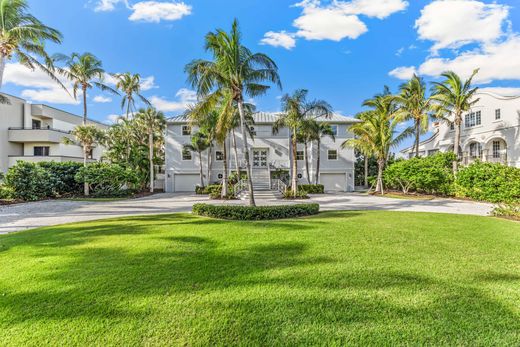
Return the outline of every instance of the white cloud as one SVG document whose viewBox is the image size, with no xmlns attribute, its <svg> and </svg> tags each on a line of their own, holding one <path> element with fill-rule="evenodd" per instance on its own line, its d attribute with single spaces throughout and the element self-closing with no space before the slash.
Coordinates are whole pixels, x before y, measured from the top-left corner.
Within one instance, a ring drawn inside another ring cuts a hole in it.
<svg viewBox="0 0 520 347">
<path fill-rule="evenodd" d="M 98 95 L 93 98 L 93 101 L 97 103 L 108 103 L 112 102 L 112 98 L 103 96 L 102 95 Z"/>
<path fill-rule="evenodd" d="M 40 70 L 31 70 L 18 63 L 8 63 L 5 70 L 4 81 L 6 84 L 10 83 L 19 86 L 28 88 L 21 91 L 21 96 L 35 102 L 78 105 L 80 101 L 75 99 L 64 90 L 60 85 L 50 78 L 47 74 Z M 66 81 L 62 81 L 68 90 L 72 90 L 72 86 L 70 82 Z"/>
<path fill-rule="evenodd" d="M 105 12 L 112 11 L 114 10 L 116 5 L 120 3 L 124 3 L 127 7 L 129 6 L 127 1 L 125 0 L 98 0 L 95 5 L 94 10 L 94 11 L 99 12 Z"/>
<path fill-rule="evenodd" d="M 440 49 L 447 48 L 459 48 L 466 44 L 475 42 L 486 43 L 490 43 L 503 36 L 504 21 L 508 17 L 509 11 L 509 7 L 505 5 L 493 4 L 486 4 L 480 1 L 472 0 L 436 0 L 424 7 L 418 20 L 415 25 L 420 39 L 433 41 L 432 52 L 435 53 Z"/>
<path fill-rule="evenodd" d="M 176 94 L 177 100 L 172 101 L 158 96 L 153 96 L 149 99 L 152 104 L 157 110 L 165 112 L 177 112 L 186 110 L 189 106 L 193 104 L 197 101 L 197 97 L 196 92 L 185 88 L 181 88 Z"/>
<path fill-rule="evenodd" d="M 157 88 L 159 87 L 155 85 L 155 77 L 153 76 L 148 76 L 150 77 L 145 77 L 141 79 L 141 89 L 142 91 L 146 91 Z"/>
<path fill-rule="evenodd" d="M 417 69 L 412 66 L 408 66 L 410 67 L 399 67 L 393 70 L 389 73 L 390 76 L 398 78 L 398 79 L 407 80 L 413 77 L 413 75 L 417 73 Z"/>
<path fill-rule="evenodd" d="M 183 17 L 191 14 L 192 7 L 183 2 L 174 2 L 143 1 L 135 4 L 131 7 L 133 11 L 129 18 L 132 21 L 139 21 L 157 23 L 164 21 L 173 21 L 181 19 Z"/>
<path fill-rule="evenodd" d="M 374 17 L 380 19 L 386 18 L 394 13 L 405 10 L 408 6 L 408 2 L 403 0 L 354 0 L 350 2 L 339 2 L 340 5 L 345 13 L 360 15 L 364 15 L 370 17 Z"/>
<path fill-rule="evenodd" d="M 117 114 L 111 114 L 107 116 L 105 122 L 109 124 L 114 124 L 118 123 L 122 116 Z"/>
<path fill-rule="evenodd" d="M 274 46 L 275 47 L 282 47 L 289 50 L 295 47 L 296 41 L 293 34 L 287 33 L 286 31 L 276 32 L 270 31 L 264 34 L 264 38 L 260 42 L 261 44 Z"/>
</svg>

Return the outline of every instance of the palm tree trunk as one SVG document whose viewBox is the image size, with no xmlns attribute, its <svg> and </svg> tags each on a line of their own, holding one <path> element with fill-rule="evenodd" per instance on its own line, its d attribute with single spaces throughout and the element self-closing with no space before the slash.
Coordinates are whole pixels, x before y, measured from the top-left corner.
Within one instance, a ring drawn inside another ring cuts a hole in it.
<svg viewBox="0 0 520 347">
<path fill-rule="evenodd" d="M 369 170 L 369 159 L 368 155 L 364 154 L 364 184 L 367 189 L 369 186 L 368 180 Z"/>
<path fill-rule="evenodd" d="M 321 141 L 319 140 L 317 140 L 317 165 L 316 170 L 315 183 L 316 185 L 319 184 L 319 180 L 321 157 L 321 152 L 320 154 L 321 148 Z"/>
<path fill-rule="evenodd" d="M 456 159 L 453 163 L 453 171 L 455 175 L 458 171 L 458 159 L 459 161 L 461 155 L 460 150 L 461 129 L 461 125 L 462 121 L 461 116 L 458 112 L 456 115 L 455 122 L 455 133 L 454 148 L 454 152 L 456 155 Z"/>
<path fill-rule="evenodd" d="M 240 118 L 241 128 L 241 132 L 243 140 L 243 149 L 248 179 L 249 199 L 249 206 L 256 206 L 255 202 L 253 185 L 252 178 L 252 172 L 249 153 L 248 142 L 246 133 L 245 118 L 242 97 L 238 101 L 238 107 Z"/>
<path fill-rule="evenodd" d="M 87 91 L 86 87 L 83 87 L 83 112 L 83 125 L 86 125 L 87 123 Z"/>
<path fill-rule="evenodd" d="M 415 123 L 415 141 L 416 155 L 414 155 L 418 158 L 419 157 L 419 153 L 420 135 L 420 121 L 418 118 Z"/>
<path fill-rule="evenodd" d="M 385 162 L 384 160 L 380 159 L 378 161 L 378 173 L 376 189 L 376 193 L 379 192 L 382 194 L 380 195 L 384 195 L 383 180 L 383 173 Z"/>
<path fill-rule="evenodd" d="M 223 198 L 227 198 L 228 194 L 228 161 L 226 141 L 224 139 L 223 146 L 223 154 L 224 158 L 223 162 L 224 168 L 222 183 L 222 188 L 221 197 Z"/>
<path fill-rule="evenodd" d="M 236 130 L 232 129 L 232 136 L 234 151 L 236 166 L 237 178 L 239 182 L 241 179 L 240 165 L 239 161 L 237 145 L 236 140 L 235 131 Z"/>
<path fill-rule="evenodd" d="M 154 191 L 154 174 L 153 157 L 154 153 L 153 148 L 153 134 L 151 131 L 149 134 L 149 154 L 150 174 L 150 192 L 153 193 Z"/>
<path fill-rule="evenodd" d="M 311 182 L 309 166 L 308 153 L 308 146 L 307 141 L 305 141 L 304 146 L 304 154 L 305 158 L 306 172 L 307 176 L 308 184 L 312 184 Z"/>
<path fill-rule="evenodd" d="M 0 54 L 0 89 L 1 89 L 3 82 L 3 78 L 5 70 L 6 64 L 6 57 L 2 54 Z"/>
<path fill-rule="evenodd" d="M 207 172 L 207 176 L 208 186 L 211 182 L 211 178 L 212 163 L 212 145 L 211 143 L 208 149 L 208 161 Z"/>
<path fill-rule="evenodd" d="M 297 197 L 298 184 L 297 169 L 297 144 L 296 133 L 296 129 L 293 129 L 292 142 L 292 159 L 293 163 L 292 168 L 292 184 L 291 184 L 293 192 L 294 197 Z"/>
<path fill-rule="evenodd" d="M 87 146 L 83 145 L 83 153 L 84 155 L 83 162 L 85 168 L 87 165 L 87 160 L 88 150 Z M 89 184 L 86 182 L 84 182 L 84 194 L 85 196 L 89 196 Z"/>
<path fill-rule="evenodd" d="M 202 188 L 206 185 L 204 183 L 203 172 L 203 168 L 202 155 L 202 151 L 200 151 L 198 152 L 199 156 L 200 174 L 201 186 Z"/>
</svg>

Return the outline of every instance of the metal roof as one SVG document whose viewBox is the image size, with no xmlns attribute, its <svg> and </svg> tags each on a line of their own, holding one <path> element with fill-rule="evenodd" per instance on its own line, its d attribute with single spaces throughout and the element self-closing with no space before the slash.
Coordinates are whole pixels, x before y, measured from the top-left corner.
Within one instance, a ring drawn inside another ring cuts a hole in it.
<svg viewBox="0 0 520 347">
<path fill-rule="evenodd" d="M 253 115 L 255 124 L 271 124 L 275 122 L 279 118 L 281 114 L 280 112 L 258 112 Z M 317 118 L 317 120 L 328 123 L 356 123 L 360 121 L 354 118 L 345 116 L 335 113 L 330 118 L 321 117 Z M 168 123 L 173 124 L 184 124 L 189 122 L 188 115 L 181 115 L 179 116 L 175 116 L 168 119 Z"/>
</svg>

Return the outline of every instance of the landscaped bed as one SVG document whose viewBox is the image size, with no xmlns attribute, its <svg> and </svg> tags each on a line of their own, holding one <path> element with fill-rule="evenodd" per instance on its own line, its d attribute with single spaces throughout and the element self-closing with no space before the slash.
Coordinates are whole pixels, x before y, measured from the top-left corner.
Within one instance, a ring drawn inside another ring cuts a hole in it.
<svg viewBox="0 0 520 347">
<path fill-rule="evenodd" d="M 126 218 L 52 227 L 0 236 L 0 346 L 35 345 L 301 345 L 519 345 L 520 338 L 520 224 L 488 217 L 379 211 L 361 212 L 325 212 L 316 216 L 275 221 L 241 222 L 217 220 L 181 214 Z"/>
</svg>

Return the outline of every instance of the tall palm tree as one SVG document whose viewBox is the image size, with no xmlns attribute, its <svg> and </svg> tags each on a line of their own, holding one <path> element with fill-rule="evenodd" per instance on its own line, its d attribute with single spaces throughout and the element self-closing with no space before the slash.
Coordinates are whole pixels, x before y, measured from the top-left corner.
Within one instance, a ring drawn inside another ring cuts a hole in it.
<svg viewBox="0 0 520 347">
<path fill-rule="evenodd" d="M 462 118 L 462 114 L 470 110 L 472 106 L 476 104 L 480 99 L 475 97 L 479 87 L 472 87 L 472 80 L 479 71 L 477 68 L 466 81 L 462 81 L 460 77 L 455 72 L 449 71 L 442 74 L 444 81 L 440 82 L 433 82 L 433 94 L 431 97 L 434 102 L 435 115 L 439 118 L 454 124 L 455 128 L 454 150 L 458 160 L 453 161 L 453 170 L 456 174 L 458 170 L 458 162 L 461 156 L 460 149 L 460 145 Z"/>
<path fill-rule="evenodd" d="M 152 105 L 149 100 L 141 94 L 141 90 L 142 86 L 141 81 L 141 76 L 138 74 L 132 74 L 128 72 L 126 73 L 118 74 L 114 74 L 113 77 L 117 79 L 116 88 L 123 93 L 123 97 L 121 103 L 121 108 L 124 112 L 126 106 L 126 117 L 128 120 L 129 115 L 132 110 L 136 111 L 135 102 L 136 97 L 140 99 L 148 108 Z"/>
<path fill-rule="evenodd" d="M 210 146 L 207 136 L 202 132 L 198 132 L 191 136 L 191 144 L 185 144 L 184 147 L 187 150 L 197 153 L 199 159 L 200 177 L 201 187 L 205 187 L 204 181 L 203 166 L 202 153 L 207 150 Z"/>
<path fill-rule="evenodd" d="M 105 71 L 102 66 L 102 62 L 97 57 L 90 53 L 78 54 L 80 53 L 72 53 L 70 57 L 62 54 L 57 54 L 53 56 L 53 60 L 57 62 L 63 62 L 65 67 L 56 67 L 57 71 L 68 79 L 73 82 L 73 94 L 74 98 L 77 98 L 78 91 L 81 90 L 83 98 L 83 125 L 87 124 L 87 90 L 95 87 L 108 92 L 119 95 L 117 91 L 103 83 Z"/>
<path fill-rule="evenodd" d="M 27 12 L 29 7 L 26 0 L 0 0 L 0 89 L 2 86 L 4 73 L 7 62 L 14 58 L 21 64 L 31 69 L 37 68 L 43 71 L 64 88 L 63 84 L 59 80 L 54 73 L 53 61 L 47 53 L 45 49 L 45 42 L 50 41 L 56 43 L 61 43 L 62 37 L 61 33 L 55 29 L 47 26 Z M 36 58 L 42 58 L 45 63 L 40 63 Z"/>
<path fill-rule="evenodd" d="M 236 171 L 239 181 L 241 176 L 240 164 L 237 145 L 236 134 L 235 129 L 240 128 L 240 115 L 238 111 L 238 107 L 236 107 L 232 121 L 231 137 L 235 158 Z M 245 117 L 245 121 L 248 135 L 254 140 L 255 133 L 251 129 L 255 122 L 254 121 L 253 113 L 254 113 L 256 106 L 250 103 L 244 103 Z"/>
<path fill-rule="evenodd" d="M 213 60 L 194 60 L 185 67 L 190 84 L 197 89 L 199 96 L 210 96 L 205 99 L 206 109 L 211 109 L 220 100 L 223 93 L 230 93 L 232 99 L 237 105 L 240 117 L 240 125 L 243 142 L 243 153 L 247 168 L 250 205 L 255 205 L 248 140 L 246 136 L 246 123 L 244 107 L 244 96 L 255 97 L 265 94 L 270 86 L 261 83 L 265 80 L 281 86 L 278 69 L 274 61 L 265 54 L 253 53 L 242 44 L 242 39 L 237 20 L 235 18 L 230 33 L 220 29 L 215 32 L 207 33 L 205 40 L 205 47 L 213 56 Z"/>
<path fill-rule="evenodd" d="M 154 193 L 154 180 L 155 176 L 154 171 L 154 139 L 162 137 L 164 130 L 166 126 L 166 120 L 165 116 L 162 112 L 158 111 L 154 108 L 140 109 L 135 118 L 136 122 L 141 125 L 142 128 L 148 137 L 148 144 L 149 176 L 150 184 L 149 186 L 150 192 Z"/>
<path fill-rule="evenodd" d="M 414 124 L 415 140 L 414 144 L 415 152 L 415 156 L 419 158 L 420 135 L 425 133 L 428 130 L 430 113 L 433 111 L 432 99 L 426 97 L 426 85 L 423 79 L 414 74 L 414 76 L 407 82 L 401 85 L 400 90 L 400 94 L 396 95 L 396 100 L 399 105 L 404 120 L 412 120 Z"/>
<path fill-rule="evenodd" d="M 330 124 L 323 122 L 312 120 L 308 125 L 308 132 L 310 141 L 315 141 L 317 145 L 316 147 L 317 153 L 317 157 L 315 177 L 315 184 L 319 184 L 321 156 L 321 144 L 322 138 L 328 136 L 335 142 L 335 134 Z"/>
<path fill-rule="evenodd" d="M 394 97 L 385 92 L 384 94 L 380 94 L 371 99 L 365 101 L 363 105 L 372 109 L 362 113 L 357 117 L 363 122 L 352 125 L 350 129 L 356 138 L 346 140 L 341 147 L 349 147 L 357 149 L 366 154 L 371 154 L 376 158 L 378 165 L 378 172 L 376 188 L 376 192 L 384 194 L 383 181 L 383 170 L 391 153 L 391 149 L 397 147 L 402 141 L 413 133 L 413 127 L 406 128 L 402 133 L 398 134 L 398 126 L 402 123 L 403 119 L 399 115 L 397 106 Z"/>
<path fill-rule="evenodd" d="M 297 168 L 297 153 L 298 133 L 307 120 L 322 117 L 329 118 L 332 113 L 332 108 L 328 103 L 322 100 L 307 101 L 308 90 L 300 89 L 295 91 L 292 95 L 287 94 L 282 97 L 282 113 L 273 126 L 273 130 L 276 132 L 283 128 L 288 128 L 291 132 L 292 169 L 291 177 L 293 194 L 296 196 L 298 187 Z"/>
<path fill-rule="evenodd" d="M 91 124 L 86 125 L 78 125 L 71 131 L 71 135 L 75 138 L 76 142 L 82 146 L 83 150 L 83 163 L 86 168 L 87 165 L 88 157 L 96 145 L 102 143 L 105 138 L 105 132 L 96 126 Z M 84 182 L 84 195 L 87 196 L 89 195 L 89 184 L 86 182 Z M 63 138 L 63 143 L 71 145 L 76 143 L 69 138 Z"/>
</svg>

